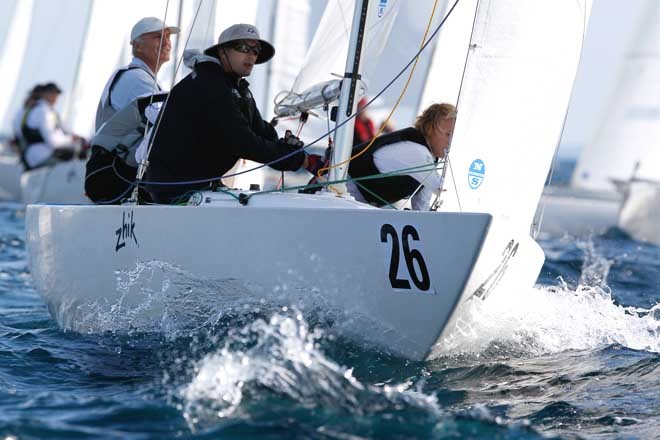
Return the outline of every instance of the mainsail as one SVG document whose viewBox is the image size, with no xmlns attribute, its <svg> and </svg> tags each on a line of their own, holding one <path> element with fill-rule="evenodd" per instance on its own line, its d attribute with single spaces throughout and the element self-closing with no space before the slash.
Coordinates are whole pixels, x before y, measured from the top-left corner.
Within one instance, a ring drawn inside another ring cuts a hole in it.
<svg viewBox="0 0 660 440">
<path fill-rule="evenodd" d="M 458 117 L 452 142 L 442 207 L 442 211 L 487 212 L 503 219 L 519 231 L 530 227 L 561 131 L 580 55 L 581 46 L 591 7 L 591 1 L 540 1 L 492 0 L 478 3 L 468 58 L 458 104 Z"/>
<path fill-rule="evenodd" d="M 344 74 L 347 53 L 356 0 L 338 0 L 333 2 L 329 2 L 308 51 L 302 67 L 290 89 L 291 97 L 302 95 L 307 90 L 321 83 L 331 80 L 339 80 Z M 365 33 L 365 42 L 360 64 L 360 69 L 363 80 L 368 86 L 375 74 L 379 59 L 382 53 L 400 9 L 401 0 L 391 0 L 371 5 L 368 11 Z"/>
</svg>

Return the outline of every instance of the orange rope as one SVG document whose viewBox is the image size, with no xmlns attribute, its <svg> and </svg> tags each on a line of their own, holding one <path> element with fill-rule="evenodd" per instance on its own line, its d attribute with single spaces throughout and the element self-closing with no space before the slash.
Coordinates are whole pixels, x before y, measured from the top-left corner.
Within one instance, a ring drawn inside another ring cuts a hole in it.
<svg viewBox="0 0 660 440">
<path fill-rule="evenodd" d="M 322 176 L 323 172 L 343 165 L 364 154 L 374 143 L 377 137 L 381 135 L 384 129 L 388 124 L 394 113 L 400 104 L 406 93 L 420 57 L 417 57 L 411 69 L 410 73 L 399 97 L 385 121 L 382 123 L 377 132 L 366 147 L 356 154 L 348 159 L 339 163 L 322 168 L 317 173 L 318 177 Z M 437 6 L 439 0 L 435 0 L 429 21 L 428 22 L 424 34 L 420 48 L 424 46 L 427 37 L 433 21 Z M 334 192 L 340 193 L 331 186 L 330 187 Z"/>
</svg>

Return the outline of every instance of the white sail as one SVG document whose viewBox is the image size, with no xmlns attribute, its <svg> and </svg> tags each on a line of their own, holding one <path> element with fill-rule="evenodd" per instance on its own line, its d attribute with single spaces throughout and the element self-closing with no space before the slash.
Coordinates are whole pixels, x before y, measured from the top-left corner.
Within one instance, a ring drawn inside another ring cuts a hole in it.
<svg viewBox="0 0 660 440">
<path fill-rule="evenodd" d="M 62 109 L 72 87 L 79 58 L 82 41 L 81 37 L 86 29 L 91 2 L 84 0 L 65 0 L 54 2 L 47 0 L 34 0 L 30 20 L 27 41 L 22 51 L 22 56 L 6 60 L 9 64 L 20 63 L 19 72 L 14 82 L 3 84 L 3 89 L 9 101 L 1 121 L 2 132 L 8 131 L 13 116 L 23 104 L 24 99 L 28 92 L 35 84 L 54 81 L 63 89 L 63 96 L 57 106 Z"/>
<path fill-rule="evenodd" d="M 591 7 L 591 1 L 530 1 L 498 0 L 479 2 L 458 107 L 458 117 L 450 151 L 443 210 L 470 212 L 487 212 L 503 219 L 519 231 L 529 230 L 561 132 L 580 55 L 581 46 Z"/>
<path fill-rule="evenodd" d="M 18 4 L 18 0 L 6 0 L 0 3 L 0 56 L 3 52 L 6 44 L 6 40 L 8 36 L 12 21 Z"/>
<path fill-rule="evenodd" d="M 273 115 L 273 101 L 276 94 L 291 87 L 301 69 L 310 43 L 308 30 L 311 7 L 309 0 L 278 0 L 273 8 L 270 19 L 270 25 L 263 30 L 268 34 L 276 49 L 276 55 L 265 68 L 257 72 L 254 79 L 264 86 L 260 89 L 255 89 L 254 93 L 257 98 L 262 115 L 268 119 Z M 258 77 L 266 76 L 262 79 Z"/>
<path fill-rule="evenodd" d="M 367 55 L 363 57 L 363 76 L 368 84 L 367 94 L 369 98 L 384 90 L 379 99 L 370 105 L 369 112 L 380 123 L 387 116 L 402 92 L 403 86 L 408 77 L 408 71 L 396 82 L 384 91 L 389 83 L 418 52 L 422 44 L 422 37 L 433 12 L 434 0 L 417 0 L 414 7 L 399 7 L 393 3 L 374 3 L 369 7 L 378 17 L 378 7 L 395 6 L 399 9 L 393 11 L 384 30 L 397 38 L 387 38 L 385 34 L 375 37 L 379 44 L 366 51 Z M 348 30 L 352 16 L 354 2 L 339 2 L 329 4 L 317 32 L 318 36 L 310 49 L 306 66 L 292 90 L 298 93 L 324 81 L 338 78 L 331 73 L 342 76 L 349 35 Z M 419 56 L 416 71 L 405 94 L 398 107 L 393 121 L 395 125 L 410 125 L 417 115 L 437 39 L 436 37 Z M 437 5 L 428 36 L 439 25 L 451 2 L 440 1 Z M 310 93 L 317 98 L 323 100 L 319 93 Z M 320 50 L 326 56 L 321 56 L 316 52 Z"/>
<path fill-rule="evenodd" d="M 138 2 L 127 0 L 115 0 L 111 2 L 105 1 L 94 1 L 89 30 L 84 41 L 83 53 L 80 59 L 80 66 L 73 96 L 74 105 L 71 110 L 70 125 L 73 131 L 88 136 L 92 134 L 97 106 L 104 87 L 109 77 L 115 69 L 128 63 L 131 57 L 130 32 L 133 26 L 139 19 L 149 16 L 154 16 L 164 19 L 167 0 L 142 0 Z M 175 2 L 170 2 L 171 8 L 167 15 L 169 20 L 176 20 Z M 160 72 L 165 72 L 170 64 L 165 64 Z"/>
<path fill-rule="evenodd" d="M 437 42 L 433 50 L 433 59 L 423 89 L 423 94 L 420 101 L 418 112 L 420 113 L 431 104 L 445 102 L 456 105 L 462 79 L 469 46 L 477 3 L 475 0 L 462 0 L 456 3 L 452 1 L 448 2 L 450 7 L 454 6 L 453 9 L 447 10 L 441 17 L 446 19 L 437 38 Z"/>
<path fill-rule="evenodd" d="M 618 84 L 604 112 L 605 117 L 593 141 L 584 148 L 577 163 L 571 183 L 574 187 L 600 191 L 615 191 L 614 180 L 625 181 L 632 177 L 638 163 L 642 162 L 647 153 L 658 149 L 660 141 L 660 84 L 657 80 L 660 76 L 660 26 L 660 3 L 655 0 L 648 0 L 645 5 L 638 33 L 627 52 Z M 656 165 L 649 163 L 651 167 Z"/>
<path fill-rule="evenodd" d="M 338 0 L 329 2 L 311 44 L 303 66 L 292 88 L 293 92 L 300 92 L 317 83 L 334 78 L 338 75 L 343 76 L 355 4 L 355 0 Z M 400 8 L 401 0 L 384 1 L 384 6 L 374 2 L 370 7 L 365 35 L 366 41 L 361 63 L 363 75 L 367 81 L 376 69 L 377 63 L 388 39 L 391 30 Z"/>
<path fill-rule="evenodd" d="M 11 120 L 13 115 L 9 112 L 12 96 L 10 92 L 18 77 L 23 59 L 25 47 L 30 27 L 29 25 L 32 12 L 33 0 L 20 0 L 3 2 L 0 17 L 4 20 L 0 24 L 0 75 L 0 82 L 6 92 L 0 94 L 0 134 L 8 135 L 10 132 L 4 121 Z"/>
</svg>

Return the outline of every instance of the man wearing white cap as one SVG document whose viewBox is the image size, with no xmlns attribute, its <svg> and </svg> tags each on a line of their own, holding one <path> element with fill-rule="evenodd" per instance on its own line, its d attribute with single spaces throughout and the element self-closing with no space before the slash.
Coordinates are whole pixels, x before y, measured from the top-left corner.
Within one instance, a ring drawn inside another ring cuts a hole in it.
<svg viewBox="0 0 660 440">
<path fill-rule="evenodd" d="M 188 64 L 194 70 L 171 90 L 169 99 L 161 113 L 161 121 L 155 133 L 145 181 L 152 182 L 146 188 L 157 203 L 170 203 L 190 191 L 208 188 L 209 181 L 226 173 L 241 158 L 263 163 L 278 161 L 271 166 L 278 170 L 296 170 L 302 167 L 314 173 L 322 164 L 321 157 L 298 151 L 303 144 L 299 139 L 288 132 L 284 138 L 279 139 L 274 127 L 262 119 L 245 79 L 251 72 L 255 65 L 267 62 L 274 56 L 275 50 L 270 43 L 260 38 L 256 26 L 245 24 L 236 24 L 222 31 L 217 44 L 196 55 Z M 171 183 L 167 185 L 157 185 L 163 182 Z"/>
<path fill-rule="evenodd" d="M 118 112 L 138 97 L 157 93 L 162 90 L 156 79 L 156 75 L 163 64 L 170 60 L 171 45 L 170 36 L 180 32 L 179 27 L 169 26 L 156 17 L 145 17 L 137 22 L 131 30 L 130 43 L 132 47 L 133 59 L 128 65 L 119 69 L 112 74 L 107 82 L 98 105 L 96 117 L 96 132 Z M 87 175 L 84 187 L 89 198 L 96 202 L 119 202 L 120 197 L 130 192 L 130 184 L 135 178 L 138 169 L 127 164 L 125 156 L 133 155 L 142 138 L 141 136 L 130 136 L 131 145 L 123 145 L 119 138 L 116 143 L 122 146 L 125 151 L 109 150 L 98 145 L 92 145 L 92 153 L 87 165 Z"/>
</svg>

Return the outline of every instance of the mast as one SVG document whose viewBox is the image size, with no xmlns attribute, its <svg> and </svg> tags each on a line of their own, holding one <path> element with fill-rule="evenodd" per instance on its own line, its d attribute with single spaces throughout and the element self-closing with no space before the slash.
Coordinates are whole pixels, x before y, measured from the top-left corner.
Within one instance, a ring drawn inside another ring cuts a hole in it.
<svg viewBox="0 0 660 440">
<path fill-rule="evenodd" d="M 360 74 L 360 61 L 365 42 L 364 38 L 369 0 L 356 0 L 349 44 L 349 49 L 346 63 L 345 74 L 342 82 L 336 123 L 338 127 L 335 134 L 335 147 L 332 159 L 332 165 L 341 164 L 330 169 L 329 176 L 330 181 L 342 180 L 346 178 L 348 167 L 348 160 L 351 156 L 354 130 L 354 120 L 346 122 L 356 110 L 357 104 L 355 97 L 355 93 Z M 345 183 L 331 185 L 333 189 L 341 193 L 346 193 Z"/>
</svg>

